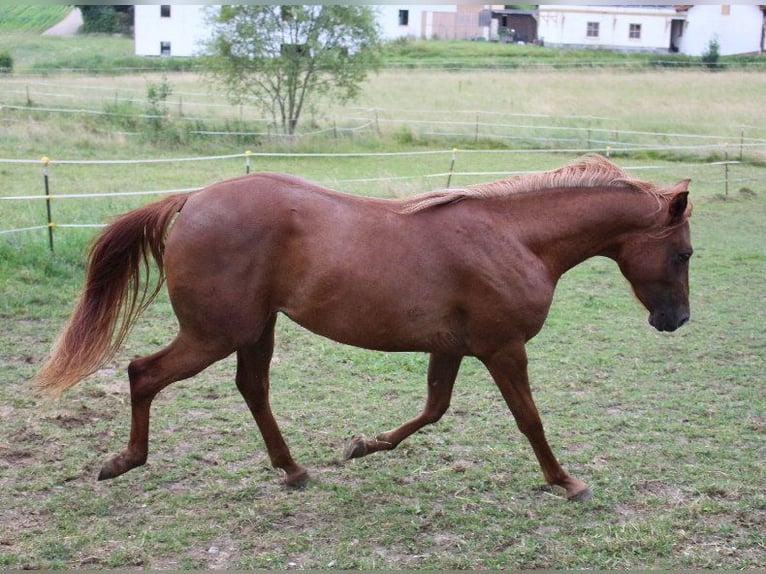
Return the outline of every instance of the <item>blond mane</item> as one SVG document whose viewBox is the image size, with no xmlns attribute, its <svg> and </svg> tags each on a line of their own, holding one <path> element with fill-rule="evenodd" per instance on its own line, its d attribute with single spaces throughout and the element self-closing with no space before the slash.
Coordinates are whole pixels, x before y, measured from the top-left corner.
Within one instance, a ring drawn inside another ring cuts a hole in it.
<svg viewBox="0 0 766 574">
<path fill-rule="evenodd" d="M 516 176 L 498 181 L 462 188 L 438 190 L 422 194 L 403 200 L 399 209 L 401 213 L 410 214 L 434 207 L 457 202 L 467 199 L 480 199 L 501 198 L 509 195 L 556 188 L 615 186 L 630 188 L 661 196 L 663 191 L 653 183 L 630 177 L 624 170 L 601 155 L 589 154 L 570 164 L 554 170 Z"/>
</svg>

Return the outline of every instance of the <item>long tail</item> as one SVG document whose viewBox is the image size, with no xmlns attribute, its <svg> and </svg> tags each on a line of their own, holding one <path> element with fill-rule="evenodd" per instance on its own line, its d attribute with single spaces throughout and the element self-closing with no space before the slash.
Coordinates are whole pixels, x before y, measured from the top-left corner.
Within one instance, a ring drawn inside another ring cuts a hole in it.
<svg viewBox="0 0 766 574">
<path fill-rule="evenodd" d="M 173 195 L 120 216 L 97 237 L 89 252 L 85 284 L 78 303 L 66 326 L 52 349 L 51 356 L 34 379 L 41 392 L 55 397 L 101 367 L 113 357 L 130 330 L 132 324 L 158 293 L 164 281 L 163 261 L 166 232 L 174 215 L 182 208 L 189 195 Z M 157 281 L 151 289 L 149 284 L 150 255 L 155 261 L 159 270 Z"/>
</svg>

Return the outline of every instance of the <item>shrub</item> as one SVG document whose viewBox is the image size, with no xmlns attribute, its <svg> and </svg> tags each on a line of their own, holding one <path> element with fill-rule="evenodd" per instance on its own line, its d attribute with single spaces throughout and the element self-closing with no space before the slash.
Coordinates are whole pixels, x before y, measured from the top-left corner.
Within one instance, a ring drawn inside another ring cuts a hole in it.
<svg viewBox="0 0 766 574">
<path fill-rule="evenodd" d="M 13 59 L 9 51 L 0 51 L 0 73 L 8 73 L 12 72 L 13 68 Z"/>
<path fill-rule="evenodd" d="M 708 68 L 715 69 L 720 67 L 719 60 L 719 44 L 717 39 L 713 38 L 709 43 L 706 51 L 702 54 L 701 58 L 703 62 Z"/>
</svg>

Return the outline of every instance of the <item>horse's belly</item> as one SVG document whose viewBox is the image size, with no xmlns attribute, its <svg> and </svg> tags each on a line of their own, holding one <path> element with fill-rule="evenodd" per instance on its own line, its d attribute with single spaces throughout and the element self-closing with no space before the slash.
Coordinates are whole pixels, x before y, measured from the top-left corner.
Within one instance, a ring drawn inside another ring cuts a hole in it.
<svg viewBox="0 0 766 574">
<path fill-rule="evenodd" d="M 308 302 L 304 305 L 280 309 L 283 313 L 302 326 L 315 333 L 344 344 L 381 351 L 414 351 L 467 353 L 468 343 L 458 321 L 448 309 L 436 310 L 431 306 L 421 306 L 411 300 L 386 301 L 384 297 L 372 296 L 327 301 L 319 299 Z"/>
</svg>

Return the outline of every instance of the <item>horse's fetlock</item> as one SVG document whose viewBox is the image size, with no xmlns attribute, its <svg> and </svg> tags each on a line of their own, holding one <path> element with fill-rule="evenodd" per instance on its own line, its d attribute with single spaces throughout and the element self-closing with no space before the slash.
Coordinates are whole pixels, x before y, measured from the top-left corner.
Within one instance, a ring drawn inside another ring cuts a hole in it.
<svg viewBox="0 0 766 574">
<path fill-rule="evenodd" d="M 398 443 L 394 443 L 386 438 L 384 438 L 386 433 L 381 433 L 383 434 L 376 435 L 374 439 L 376 450 L 392 450 L 396 447 Z"/>
</svg>

